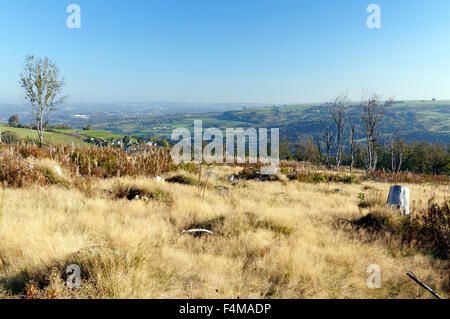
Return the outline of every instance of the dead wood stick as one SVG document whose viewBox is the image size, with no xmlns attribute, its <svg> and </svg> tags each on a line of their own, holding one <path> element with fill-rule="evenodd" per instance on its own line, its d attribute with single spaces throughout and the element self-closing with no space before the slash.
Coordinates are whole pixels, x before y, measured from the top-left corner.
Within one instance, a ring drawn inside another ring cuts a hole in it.
<svg viewBox="0 0 450 319">
<path fill-rule="evenodd" d="M 187 233 L 206 232 L 205 233 L 213 234 L 213 232 L 209 230 L 205 229 L 193 229 L 185 230 L 183 229 L 180 234 Z"/>
<path fill-rule="evenodd" d="M 444 299 L 432 289 L 429 287 L 424 283 L 418 279 L 412 271 L 410 271 L 406 273 L 408 276 L 418 284 L 429 292 L 437 298 L 440 299 Z"/>
</svg>

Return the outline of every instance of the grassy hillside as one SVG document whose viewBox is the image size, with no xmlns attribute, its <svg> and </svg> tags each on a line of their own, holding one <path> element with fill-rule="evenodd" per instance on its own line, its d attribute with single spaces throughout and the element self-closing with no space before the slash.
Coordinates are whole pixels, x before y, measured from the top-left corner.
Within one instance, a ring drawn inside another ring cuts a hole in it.
<svg viewBox="0 0 450 319">
<path fill-rule="evenodd" d="M 108 131 L 102 130 L 90 130 L 68 129 L 54 129 L 53 131 L 67 135 L 78 136 L 81 138 L 85 137 L 102 138 L 106 140 L 120 139 L 124 136 L 119 134 L 114 134 Z"/>
<path fill-rule="evenodd" d="M 79 138 L 58 132 L 44 132 L 44 140 L 46 143 L 50 143 L 63 145 L 75 143 L 73 144 L 77 145 L 88 145 Z M 27 139 L 29 138 L 37 140 L 38 138 L 38 131 L 24 128 L 11 127 L 0 123 L 0 129 L 2 132 L 9 131 L 15 132 L 20 138 Z"/>
<path fill-rule="evenodd" d="M 84 139 L 89 138 L 101 138 L 106 140 L 121 139 L 125 136 L 113 133 L 103 130 L 88 130 L 66 129 L 53 129 L 53 130 L 44 132 L 44 142 L 49 143 L 63 145 L 73 144 L 78 146 L 85 145 L 90 145 L 82 140 Z M 24 128 L 12 127 L 5 124 L 0 124 L 0 129 L 2 132 L 9 131 L 15 132 L 20 138 L 27 139 L 29 138 L 37 140 L 38 138 L 38 134 L 36 130 L 33 130 Z"/>
</svg>

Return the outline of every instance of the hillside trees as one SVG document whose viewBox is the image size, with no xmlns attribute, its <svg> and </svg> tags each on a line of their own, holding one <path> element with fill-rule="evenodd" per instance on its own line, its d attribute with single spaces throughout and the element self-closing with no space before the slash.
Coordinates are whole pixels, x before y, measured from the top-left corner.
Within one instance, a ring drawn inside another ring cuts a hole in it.
<svg viewBox="0 0 450 319">
<path fill-rule="evenodd" d="M 421 142 L 415 141 L 408 144 L 405 140 L 405 133 L 394 117 L 387 112 L 387 108 L 393 104 L 393 100 L 389 99 L 385 101 L 380 99 L 378 95 L 374 94 L 361 102 L 361 110 L 357 113 L 350 113 L 341 99 L 337 98 L 331 105 L 328 110 L 329 117 L 325 118 L 321 121 L 322 129 L 311 138 L 306 133 L 301 135 L 296 147 L 295 156 L 299 161 L 308 161 L 331 168 L 346 165 L 350 166 L 351 171 L 355 168 L 362 168 L 369 172 L 380 169 L 397 173 L 404 171 L 427 174 L 450 175 L 450 145 L 436 143 L 431 144 L 425 140 Z M 391 133 L 385 131 L 381 139 L 380 123 L 386 116 L 393 125 Z M 360 115 L 361 123 L 354 118 L 356 114 Z M 341 155 L 339 151 L 339 145 L 343 145 Z M 380 144 L 381 140 L 386 141 L 386 145 Z M 337 142 L 339 134 L 342 144 Z M 361 142 L 357 142 L 360 137 L 365 139 Z M 339 130 L 342 126 L 344 134 Z"/>
<path fill-rule="evenodd" d="M 284 136 L 284 137 L 280 144 L 280 159 L 283 160 L 292 160 L 293 158 L 293 157 L 289 149 L 289 144 L 288 140 L 286 136 Z"/>
<path fill-rule="evenodd" d="M 342 155 L 344 150 L 345 138 L 344 134 L 347 124 L 347 113 L 348 97 L 348 93 L 344 93 L 336 97 L 333 103 L 330 108 L 330 113 L 334 123 L 335 127 L 336 136 L 335 143 L 335 164 L 338 171 L 340 170 Z"/>
<path fill-rule="evenodd" d="M 354 164 L 355 160 L 356 144 L 355 139 L 355 134 L 356 130 L 355 125 L 351 117 L 349 117 L 350 127 L 350 173 L 354 172 L 353 171 Z"/>
<path fill-rule="evenodd" d="M 66 97 L 59 97 L 65 84 L 63 76 L 61 77 L 59 68 L 53 62 L 47 58 L 37 58 L 33 56 L 26 56 L 23 72 L 20 75 L 20 83 L 25 93 L 25 99 L 34 118 L 37 127 L 39 139 L 39 145 L 42 146 L 44 129 L 49 123 L 51 113 L 55 110 L 57 105 L 63 103 Z"/>
<path fill-rule="evenodd" d="M 20 142 L 20 138 L 17 133 L 10 131 L 5 131 L 0 134 L 0 142 L 8 144 L 17 144 Z"/>
<path fill-rule="evenodd" d="M 319 159 L 321 163 L 325 165 L 328 169 L 332 169 L 332 159 L 331 148 L 333 143 L 334 135 L 329 120 L 326 124 L 322 124 L 323 126 L 323 134 L 316 133 L 314 136 L 317 148 L 319 155 Z M 323 150 L 323 143 L 325 146 L 325 150 Z"/>
<path fill-rule="evenodd" d="M 375 171 L 377 166 L 378 157 L 376 148 L 379 134 L 378 126 L 385 113 L 385 108 L 392 105 L 393 99 L 388 100 L 384 102 L 381 101 L 379 96 L 375 93 L 363 100 L 361 111 L 361 117 L 363 124 L 366 143 L 367 152 L 365 161 L 366 163 L 366 171 Z"/>
<path fill-rule="evenodd" d="M 308 161 L 312 163 L 321 163 L 321 155 L 316 145 L 310 136 L 306 135 L 304 135 L 300 137 L 299 142 L 296 147 L 296 149 L 294 153 L 298 161 Z"/>
<path fill-rule="evenodd" d="M 450 175 L 450 145 L 443 147 L 438 143 L 432 144 L 425 141 L 419 142 L 417 141 L 407 144 L 402 138 L 394 142 L 395 169 L 394 174 L 403 171 L 407 171 L 415 173 L 442 175 Z M 377 150 L 378 158 L 377 169 L 380 170 L 392 171 L 391 145 L 382 146 L 378 144 Z M 356 144 L 354 162 L 354 167 L 359 168 L 365 168 L 367 148 L 363 148 Z M 344 156 L 343 165 L 350 165 L 350 156 Z"/>
<path fill-rule="evenodd" d="M 19 123 L 19 116 L 17 115 L 12 115 L 8 120 L 8 124 L 11 126 L 17 126 Z"/>
<path fill-rule="evenodd" d="M 391 135 L 388 147 L 390 152 L 391 166 L 391 172 L 396 173 L 400 172 L 402 165 L 406 148 L 406 144 L 404 140 L 400 136 L 400 132 L 399 130 L 395 130 Z"/>
<path fill-rule="evenodd" d="M 323 133 L 316 133 L 314 136 L 317 148 L 320 154 L 321 161 L 330 169 L 334 166 L 339 171 L 346 142 L 345 132 L 348 122 L 347 118 L 348 96 L 347 92 L 337 96 L 328 106 L 327 118 L 323 121 L 321 119 L 321 124 L 323 128 Z"/>
</svg>

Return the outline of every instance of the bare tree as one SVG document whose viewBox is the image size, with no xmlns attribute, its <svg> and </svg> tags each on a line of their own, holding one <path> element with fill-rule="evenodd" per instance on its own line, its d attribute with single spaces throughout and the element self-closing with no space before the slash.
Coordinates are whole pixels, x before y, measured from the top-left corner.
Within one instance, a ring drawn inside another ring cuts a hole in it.
<svg viewBox="0 0 450 319">
<path fill-rule="evenodd" d="M 376 94 L 373 94 L 362 102 L 362 110 L 361 115 L 363 124 L 364 124 L 367 147 L 366 170 L 369 171 L 373 171 L 376 169 L 377 161 L 376 145 L 378 140 L 379 134 L 378 125 L 383 117 L 385 113 L 385 108 L 392 105 L 393 99 L 390 99 L 384 102 L 380 101 L 380 97 Z"/>
<path fill-rule="evenodd" d="M 340 166 L 342 158 L 343 151 L 344 145 L 344 137 L 345 129 L 347 125 L 347 115 L 348 97 L 348 93 L 344 93 L 337 96 L 331 106 L 329 110 L 332 119 L 335 125 L 335 131 L 336 135 L 335 142 L 335 164 L 338 171 L 340 170 Z"/>
<path fill-rule="evenodd" d="M 66 97 L 58 97 L 61 93 L 63 87 L 65 83 L 60 74 L 59 68 L 50 60 L 47 57 L 43 58 L 36 58 L 33 56 L 27 56 L 25 60 L 24 69 L 20 76 L 20 83 L 25 92 L 25 99 L 29 106 L 37 127 L 39 138 L 39 145 L 42 146 L 43 142 L 43 136 L 44 130 L 50 120 L 50 114 L 56 109 L 56 105 L 63 103 Z"/>
<path fill-rule="evenodd" d="M 406 145 L 405 141 L 401 138 L 400 137 L 400 130 L 396 130 L 392 133 L 389 144 L 389 148 L 391 155 L 391 169 L 392 173 L 399 173 L 401 169 L 401 167 L 403 163 L 404 156 L 406 149 Z M 396 158 L 398 158 L 398 163 L 396 162 Z"/>
<path fill-rule="evenodd" d="M 300 136 L 300 139 L 297 145 L 295 152 L 296 157 L 301 161 L 309 161 L 313 163 L 323 164 L 322 163 L 322 162 L 320 154 L 316 144 L 310 136 Z"/>
<path fill-rule="evenodd" d="M 394 130 L 390 138 L 389 144 L 389 148 L 391 155 L 391 172 L 394 173 L 395 173 L 396 169 L 395 156 L 395 144 L 398 134 L 398 130 Z"/>
<path fill-rule="evenodd" d="M 351 117 L 350 116 L 349 122 L 350 120 L 350 152 L 351 158 L 350 169 L 350 173 L 352 173 L 354 165 L 355 149 L 356 149 L 355 138 L 355 126 Z"/>
<path fill-rule="evenodd" d="M 334 135 L 330 128 L 330 124 L 328 123 L 325 125 L 322 123 L 324 130 L 322 135 L 316 134 L 315 135 L 315 139 L 317 147 L 321 161 L 328 169 L 332 169 L 332 159 L 331 150 L 333 142 Z M 325 154 L 323 153 L 322 148 L 322 140 L 324 141 L 325 145 Z"/>
<path fill-rule="evenodd" d="M 406 144 L 404 139 L 399 139 L 398 144 L 397 142 L 398 148 L 398 154 L 399 160 L 398 164 L 397 173 L 399 173 L 401 169 L 403 162 L 404 155 L 406 151 Z"/>
</svg>

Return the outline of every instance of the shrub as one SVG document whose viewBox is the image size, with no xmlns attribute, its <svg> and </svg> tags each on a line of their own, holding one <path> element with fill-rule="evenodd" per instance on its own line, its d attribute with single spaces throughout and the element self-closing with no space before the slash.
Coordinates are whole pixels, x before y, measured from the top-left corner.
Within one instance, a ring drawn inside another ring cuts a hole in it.
<svg viewBox="0 0 450 319">
<path fill-rule="evenodd" d="M 44 176 L 46 180 L 46 184 L 56 185 L 60 185 L 69 188 L 71 183 L 56 173 L 51 168 L 42 166 L 38 166 L 37 168 L 40 173 Z"/>
<path fill-rule="evenodd" d="M 380 182 L 391 183 L 397 184 L 398 183 L 412 183 L 416 184 L 429 183 L 439 183 L 448 184 L 450 181 L 449 176 L 441 175 L 420 174 L 404 171 L 397 173 L 393 173 L 382 170 L 377 170 L 379 171 L 370 172 L 366 175 L 368 180 L 369 179 Z"/>
<path fill-rule="evenodd" d="M 17 144 L 20 142 L 20 138 L 18 134 L 14 132 L 10 131 L 6 131 L 1 133 L 1 140 L 3 143 L 10 144 Z"/>
<path fill-rule="evenodd" d="M 166 182 L 171 183 L 176 183 L 186 185 L 198 185 L 198 181 L 195 179 L 191 177 L 183 175 L 176 175 L 166 179 Z"/>
<path fill-rule="evenodd" d="M 369 207 L 369 206 L 366 201 L 365 194 L 363 193 L 358 193 L 357 198 L 359 199 L 358 206 L 360 208 L 365 208 Z"/>
<path fill-rule="evenodd" d="M 170 154 L 165 150 L 156 147 L 144 152 L 130 154 L 118 148 L 102 147 L 82 147 L 66 146 L 44 145 L 41 149 L 36 145 L 31 144 L 29 145 L 12 145 L 2 148 L 0 152 L 8 151 L 16 154 L 18 158 L 46 158 L 54 160 L 67 170 L 74 174 L 88 177 L 95 176 L 95 177 L 108 178 L 119 176 L 154 176 L 169 171 L 171 162 Z"/>
<path fill-rule="evenodd" d="M 412 216 L 403 216 L 399 213 L 388 210 L 379 209 L 371 211 L 366 215 L 356 220 L 348 221 L 357 229 L 364 229 L 374 234 L 389 233 L 399 239 L 403 244 L 413 245 L 417 248 L 433 255 L 438 258 L 447 260 L 450 246 L 449 240 L 450 216 L 450 206 L 448 201 L 440 205 L 430 200 L 427 208 L 420 212 Z"/>
<path fill-rule="evenodd" d="M 336 183 L 357 184 L 361 183 L 360 179 L 354 175 L 344 175 L 336 174 L 321 172 L 317 172 L 306 170 L 296 171 L 289 175 L 288 176 L 289 179 L 294 180 L 305 183 L 319 183 L 332 182 Z"/>
<path fill-rule="evenodd" d="M 411 217 L 406 220 L 403 226 L 403 240 L 409 242 L 417 242 L 423 249 L 427 250 L 439 258 L 448 259 L 448 254 L 450 247 L 450 201 L 445 202 L 440 205 L 430 200 L 427 208 Z"/>
<path fill-rule="evenodd" d="M 344 175 L 341 179 L 342 182 L 348 184 L 361 184 L 361 182 L 358 177 L 353 174 L 345 176 Z"/>
<path fill-rule="evenodd" d="M 277 175 L 272 175 L 260 174 L 261 166 L 247 166 L 242 169 L 242 170 L 236 177 L 239 179 L 248 180 L 269 181 L 280 181 L 280 177 Z"/>
<path fill-rule="evenodd" d="M 28 163 L 16 154 L 10 151 L 6 150 L 0 154 L 0 180 L 5 186 L 16 187 L 24 187 L 33 184 L 43 185 L 47 182 L 44 176 L 30 164 Z"/>
<path fill-rule="evenodd" d="M 138 199 L 149 199 L 159 201 L 164 203 L 169 206 L 172 206 L 174 202 L 173 196 L 167 191 L 160 188 L 154 188 L 150 186 L 145 187 L 147 186 L 128 185 L 120 183 L 115 185 L 113 190 L 113 194 L 115 198 L 125 198 L 129 200 Z"/>
<path fill-rule="evenodd" d="M 371 191 L 367 197 L 364 193 L 358 193 L 357 198 L 359 199 L 358 206 L 360 208 L 368 208 L 377 206 L 381 208 L 384 204 L 384 202 L 381 191 L 373 191 L 372 193 Z"/>
<path fill-rule="evenodd" d="M 181 163 L 175 167 L 178 170 L 183 170 L 194 174 L 198 174 L 199 172 L 199 165 L 195 163 L 190 162 L 188 163 Z"/>
</svg>

